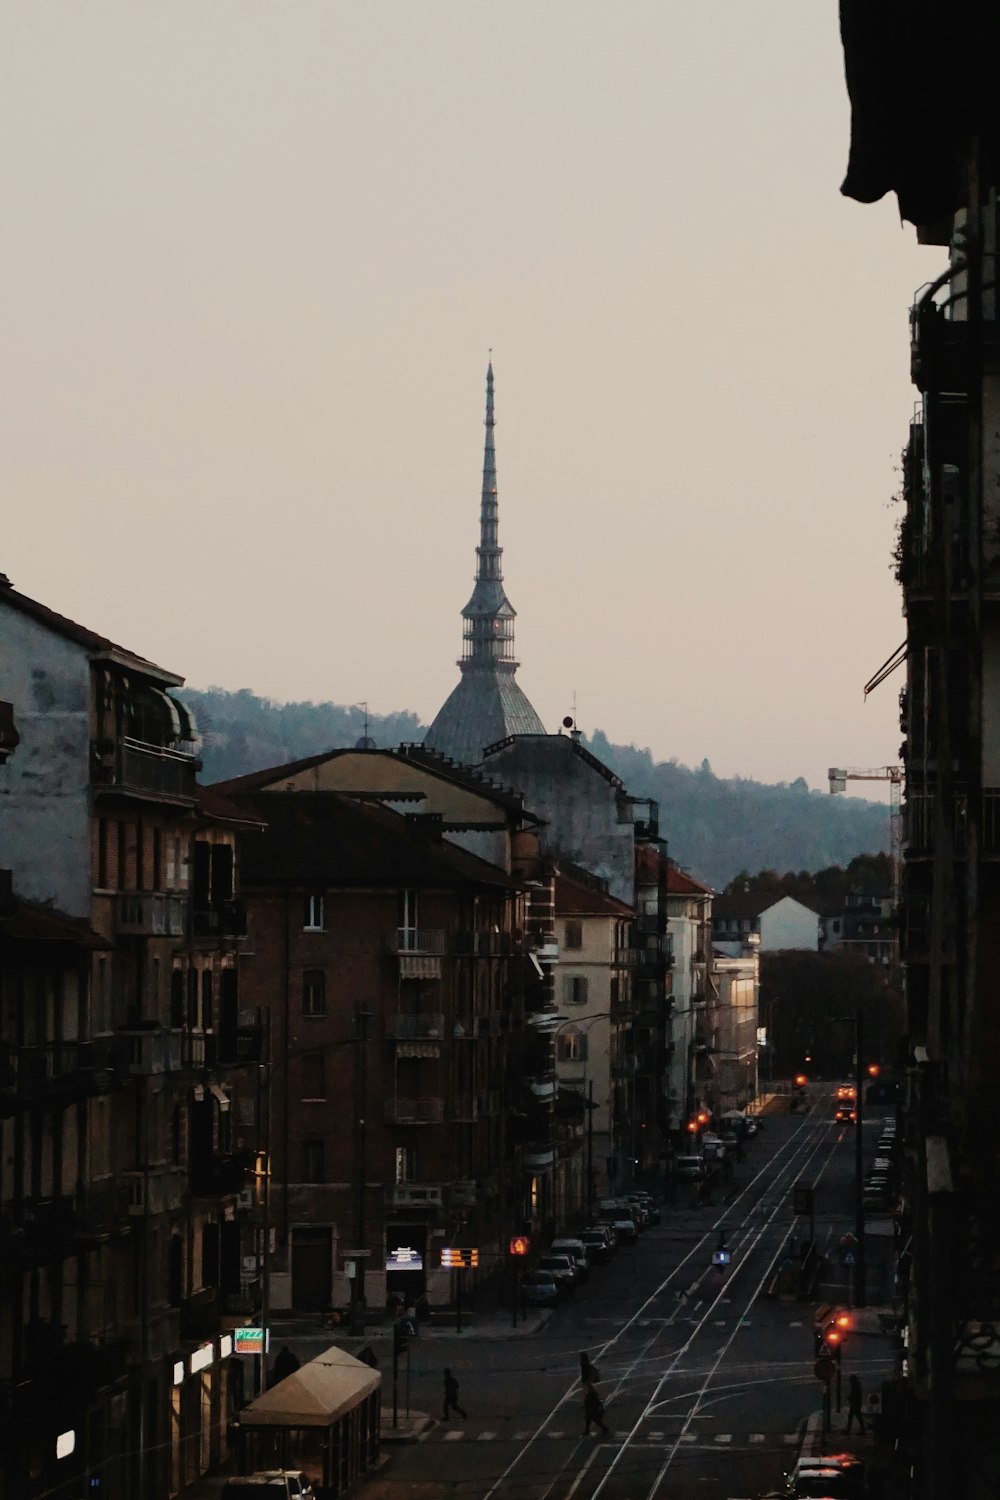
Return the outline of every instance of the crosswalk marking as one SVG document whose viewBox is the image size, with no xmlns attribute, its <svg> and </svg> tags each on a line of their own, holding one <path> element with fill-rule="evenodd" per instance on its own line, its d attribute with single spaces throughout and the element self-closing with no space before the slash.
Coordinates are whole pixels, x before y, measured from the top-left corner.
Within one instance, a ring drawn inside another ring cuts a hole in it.
<svg viewBox="0 0 1000 1500">
<path fill-rule="evenodd" d="M 803 1320 L 794 1320 L 789 1323 L 789 1327 L 795 1328 L 803 1326 Z"/>
<path fill-rule="evenodd" d="M 782 1440 L 786 1446 L 796 1445 L 799 1441 L 799 1437 L 798 1433 L 785 1433 Z"/>
<path fill-rule="evenodd" d="M 661 1442 L 664 1438 L 664 1434 L 660 1431 L 651 1431 L 648 1435 L 648 1440 L 654 1442 Z"/>
<path fill-rule="evenodd" d="M 514 1434 L 514 1441 L 523 1441 L 528 1439 L 531 1435 L 530 1430 L 524 1429 L 525 1430 L 520 1430 Z"/>
<path fill-rule="evenodd" d="M 730 1444 L 732 1441 L 732 1434 L 726 1433 L 715 1435 L 715 1442 L 718 1444 Z"/>
<path fill-rule="evenodd" d="M 547 1431 L 546 1436 L 551 1439 L 562 1439 L 566 1434 L 561 1430 L 550 1430 Z"/>
<path fill-rule="evenodd" d="M 680 1435 L 680 1442 L 694 1443 L 697 1439 L 697 1434 L 693 1433 L 684 1433 Z"/>
<path fill-rule="evenodd" d="M 491 1431 L 485 1431 L 478 1435 L 478 1441 L 488 1441 L 493 1439 L 496 1437 L 496 1433 Z"/>
<path fill-rule="evenodd" d="M 682 1432 L 675 1437 L 667 1434 L 664 1430 L 658 1429 L 637 1433 L 635 1441 L 641 1444 L 645 1443 L 657 1445 L 676 1442 L 690 1444 L 699 1442 L 705 1445 L 711 1443 L 721 1446 L 733 1445 L 738 1439 L 731 1433 Z M 495 1431 L 484 1431 L 474 1435 L 461 1428 L 452 1428 L 442 1433 L 442 1440 L 446 1442 L 457 1442 L 465 1439 L 483 1442 L 496 1440 L 500 1435 Z M 547 1429 L 540 1435 L 553 1440 L 562 1440 L 573 1435 L 562 1429 Z M 521 1429 L 512 1434 L 514 1441 L 523 1442 L 537 1435 L 530 1429 Z M 767 1434 L 757 1432 L 746 1435 L 749 1444 L 763 1444 L 768 1441 Z M 798 1445 L 799 1433 L 787 1433 L 782 1435 L 780 1441 L 786 1446 Z M 631 1429 L 617 1429 L 610 1436 L 612 1440 L 621 1441 L 631 1437 Z"/>
<path fill-rule="evenodd" d="M 464 1435 L 461 1430 L 452 1430 L 444 1433 L 444 1441 L 456 1441 L 461 1439 Z"/>
<path fill-rule="evenodd" d="M 765 1440 L 765 1434 L 759 1433 L 752 1433 L 750 1436 L 750 1443 L 763 1443 Z"/>
</svg>

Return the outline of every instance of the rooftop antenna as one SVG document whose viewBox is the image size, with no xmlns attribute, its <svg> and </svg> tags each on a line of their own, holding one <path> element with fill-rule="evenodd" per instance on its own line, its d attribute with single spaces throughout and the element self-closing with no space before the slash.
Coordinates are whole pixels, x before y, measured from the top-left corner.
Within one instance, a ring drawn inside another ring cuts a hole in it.
<svg viewBox="0 0 1000 1500">
<path fill-rule="evenodd" d="M 375 741 L 369 736 L 369 719 L 368 704 L 366 700 L 359 702 L 356 706 L 364 710 L 364 731 L 363 735 L 356 743 L 354 748 L 358 750 L 372 750 L 377 748 Z"/>
</svg>

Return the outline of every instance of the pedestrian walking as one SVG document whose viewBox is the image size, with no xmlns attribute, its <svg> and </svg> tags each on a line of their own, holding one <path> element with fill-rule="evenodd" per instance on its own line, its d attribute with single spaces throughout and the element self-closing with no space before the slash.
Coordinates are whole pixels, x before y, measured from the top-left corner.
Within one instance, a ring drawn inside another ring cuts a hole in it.
<svg viewBox="0 0 1000 1500">
<path fill-rule="evenodd" d="M 467 1413 L 459 1404 L 459 1385 L 457 1379 L 450 1368 L 444 1368 L 444 1386 L 443 1419 L 446 1421 L 450 1420 L 450 1414 L 453 1409 L 463 1420 L 467 1420 Z"/>
<path fill-rule="evenodd" d="M 603 1419 L 605 1408 L 594 1384 L 589 1381 L 584 1384 L 584 1436 L 589 1436 L 591 1425 L 595 1423 L 605 1436 L 609 1435 L 609 1430 Z"/>
<path fill-rule="evenodd" d="M 293 1374 L 300 1368 L 300 1362 L 286 1343 L 281 1348 L 276 1357 L 272 1372 L 272 1383 L 276 1384 Z"/>
<path fill-rule="evenodd" d="M 846 1432 L 851 1433 L 853 1420 L 857 1418 L 861 1436 L 866 1432 L 862 1408 L 862 1389 L 858 1375 L 851 1375 L 849 1378 Z"/>
<path fill-rule="evenodd" d="M 594 1365 L 586 1351 L 579 1353 L 581 1385 L 594 1384 L 600 1379 L 598 1367 Z"/>
</svg>

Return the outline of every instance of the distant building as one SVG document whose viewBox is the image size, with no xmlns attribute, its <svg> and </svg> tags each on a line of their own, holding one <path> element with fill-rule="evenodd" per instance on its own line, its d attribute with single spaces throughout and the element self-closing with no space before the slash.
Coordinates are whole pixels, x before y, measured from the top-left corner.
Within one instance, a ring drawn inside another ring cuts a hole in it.
<svg viewBox="0 0 1000 1500">
<path fill-rule="evenodd" d="M 822 918 L 822 944 L 824 951 L 852 952 L 887 967 L 896 961 L 897 933 L 893 915 L 893 898 L 890 892 L 875 893 L 851 889 L 847 896 L 843 908 Z"/>
<path fill-rule="evenodd" d="M 720 953 L 735 957 L 749 946 L 757 946 L 760 952 L 772 952 L 788 950 L 819 951 L 821 920 L 818 913 L 790 896 L 772 900 L 759 891 L 724 893 L 715 897 L 713 916 L 713 940 Z"/>
<path fill-rule="evenodd" d="M 487 376 L 486 431 L 479 542 L 474 590 L 462 613 L 465 622 L 460 680 L 436 715 L 425 736 L 424 745 L 459 763 L 474 765 L 481 761 L 485 747 L 510 735 L 545 734 L 543 724 L 515 678 L 518 663 L 514 656 L 514 621 L 516 613 L 504 591 L 501 567 L 502 550 L 498 542 L 498 515 L 494 428 L 493 364 L 489 365 Z"/>
</svg>

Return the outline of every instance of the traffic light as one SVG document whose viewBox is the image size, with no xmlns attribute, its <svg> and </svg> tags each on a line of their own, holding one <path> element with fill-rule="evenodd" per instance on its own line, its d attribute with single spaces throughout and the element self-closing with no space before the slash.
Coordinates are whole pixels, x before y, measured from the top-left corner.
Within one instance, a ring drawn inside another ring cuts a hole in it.
<svg viewBox="0 0 1000 1500">
<path fill-rule="evenodd" d="M 837 1308 L 831 1314 L 827 1313 L 815 1329 L 815 1346 L 817 1355 L 825 1354 L 839 1359 L 848 1334 L 852 1328 L 853 1320 L 850 1312 Z"/>
<path fill-rule="evenodd" d="M 880 1065 L 876 1063 L 868 1064 L 867 1071 L 869 1076 L 874 1079 L 878 1077 L 880 1072 Z"/>
<path fill-rule="evenodd" d="M 807 1075 L 800 1073 L 796 1075 L 795 1080 L 794 1081 L 797 1088 L 804 1088 L 808 1082 Z"/>
</svg>

